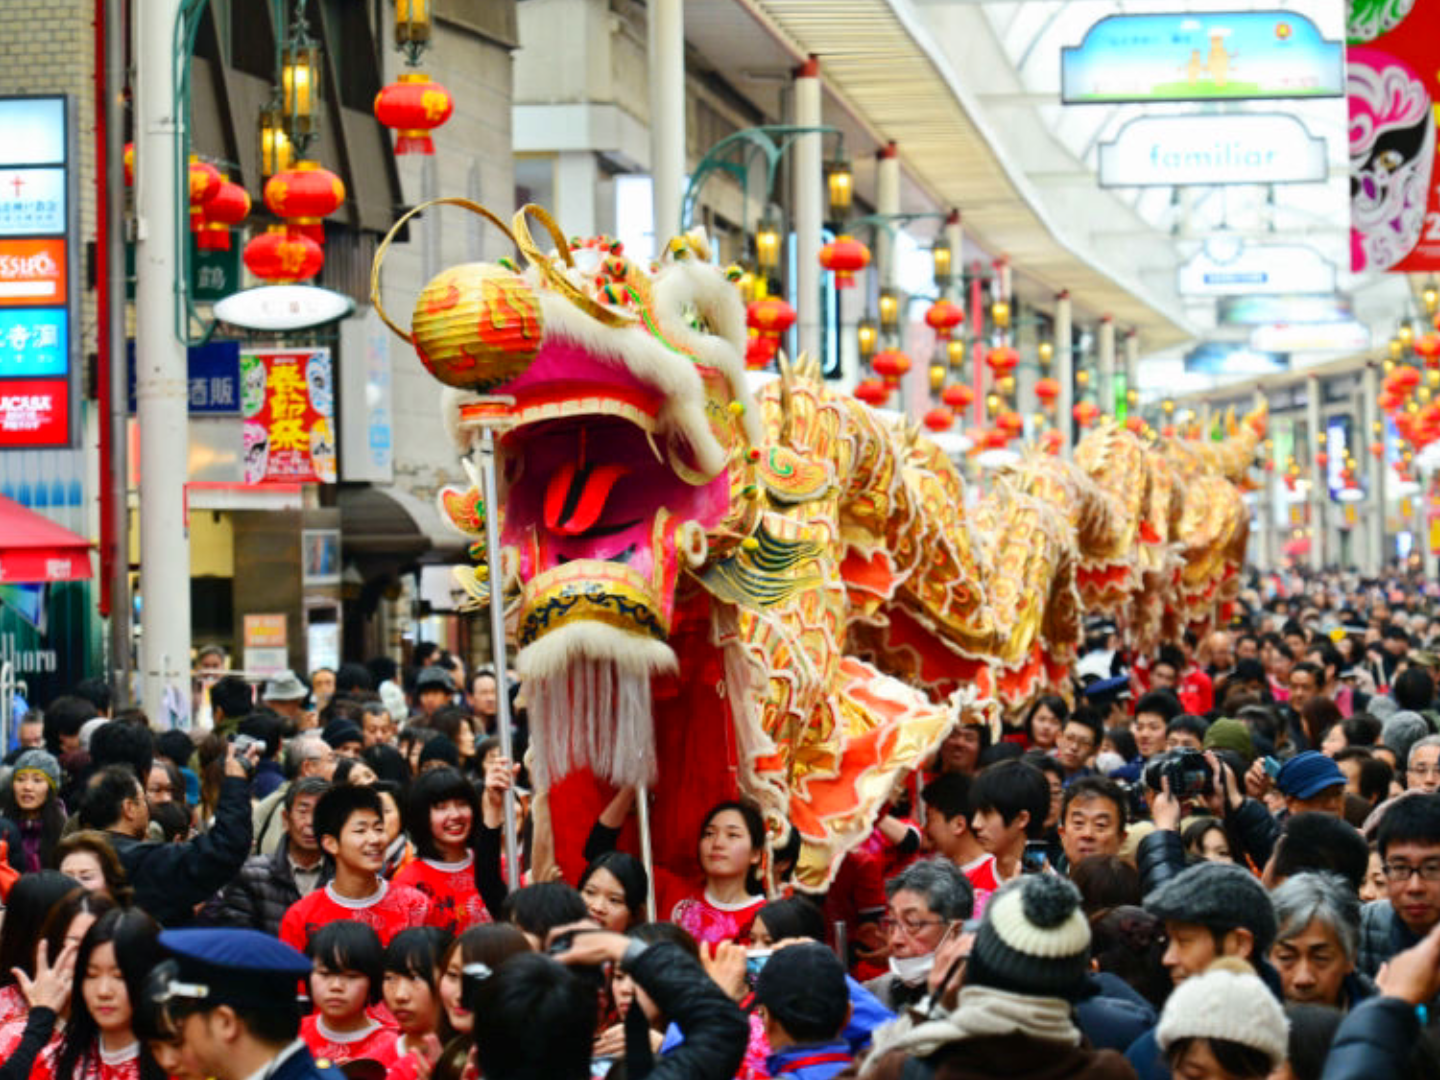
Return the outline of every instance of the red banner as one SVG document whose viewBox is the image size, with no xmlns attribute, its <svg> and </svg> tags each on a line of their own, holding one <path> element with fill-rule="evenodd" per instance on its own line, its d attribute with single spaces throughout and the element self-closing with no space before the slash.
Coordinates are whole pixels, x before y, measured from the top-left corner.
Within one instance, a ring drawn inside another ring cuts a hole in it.
<svg viewBox="0 0 1440 1080">
<path fill-rule="evenodd" d="M 1356 271 L 1432 272 L 1440 268 L 1440 168 L 1436 167 L 1436 102 L 1440 100 L 1440 77 L 1436 63 L 1436 42 L 1440 40 L 1440 5 L 1433 3 L 1405 3 L 1400 0 L 1349 0 L 1347 11 L 1347 72 L 1351 191 L 1351 270 Z"/>
<path fill-rule="evenodd" d="M 51 447 L 69 445 L 68 381 L 63 378 L 53 379 L 7 379 L 0 383 L 0 447 Z"/>
<path fill-rule="evenodd" d="M 241 396 L 246 484 L 313 482 L 333 483 L 336 479 L 336 447 L 333 424 L 333 389 L 330 350 L 314 349 L 243 354 L 240 359 Z"/>
</svg>

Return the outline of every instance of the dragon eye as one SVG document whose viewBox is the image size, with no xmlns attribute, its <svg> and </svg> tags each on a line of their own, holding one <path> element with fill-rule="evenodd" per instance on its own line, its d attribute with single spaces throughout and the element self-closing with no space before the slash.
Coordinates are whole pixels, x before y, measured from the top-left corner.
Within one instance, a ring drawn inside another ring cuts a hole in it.
<svg viewBox="0 0 1440 1080">
<path fill-rule="evenodd" d="M 684 305 L 683 317 L 687 325 L 696 332 L 708 335 L 712 333 L 711 327 L 708 320 L 693 303 Z"/>
</svg>

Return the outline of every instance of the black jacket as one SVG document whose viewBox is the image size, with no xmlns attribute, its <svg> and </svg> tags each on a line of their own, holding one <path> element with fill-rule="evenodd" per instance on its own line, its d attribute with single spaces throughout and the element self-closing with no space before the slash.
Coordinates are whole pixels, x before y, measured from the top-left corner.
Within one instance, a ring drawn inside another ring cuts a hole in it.
<svg viewBox="0 0 1440 1080">
<path fill-rule="evenodd" d="M 247 781 L 236 777 L 225 777 L 221 783 L 212 829 L 183 844 L 166 844 L 142 841 L 114 832 L 107 834 L 135 892 L 134 902 L 165 927 L 176 927 L 192 922 L 196 908 L 232 881 L 249 856 L 252 834 L 251 811 Z"/>
<path fill-rule="evenodd" d="M 1159 1023 L 1156 1009 L 1122 979 L 1112 973 L 1102 972 L 1087 976 L 1085 994 L 1074 1002 L 1075 1022 L 1093 1049 L 1112 1049 L 1123 1053 L 1142 1035 Z"/>
<path fill-rule="evenodd" d="M 15 1047 L 7 1060 L 0 1065 L 0 1080 L 25 1080 L 32 1075 L 32 1069 L 53 1034 L 57 1024 L 57 1014 L 51 1009 L 44 1007 L 36 1007 L 29 1010 L 20 1042 Z"/>
<path fill-rule="evenodd" d="M 1392 997 L 1374 997 L 1354 1008 L 1341 1023 L 1333 1039 L 1321 1080 L 1373 1080 L 1380 1077 L 1401 1077 L 1407 1075 L 1408 1061 L 1419 1033 L 1420 1025 L 1415 1008 L 1403 1000 Z"/>
<path fill-rule="evenodd" d="M 1140 840 L 1136 853 L 1136 861 L 1141 877 L 1142 895 L 1146 895 L 1187 868 L 1189 863 L 1179 831 L 1157 829 Z M 1260 802 L 1246 797 L 1239 809 L 1227 816 L 1226 823 L 1231 833 L 1257 867 L 1262 867 L 1270 860 L 1281 826 Z"/>
<path fill-rule="evenodd" d="M 202 920 L 211 925 L 256 929 L 278 937 L 280 924 L 287 909 L 302 898 L 288 859 L 288 837 L 275 853 L 252 856 L 246 860 L 239 873 L 206 907 Z M 318 887 L 323 886 L 331 876 L 329 860 L 323 860 Z"/>
<path fill-rule="evenodd" d="M 660 942 L 648 946 L 631 965 L 630 974 L 652 999 L 660 1012 L 680 1029 L 685 1041 L 655 1062 L 647 1080 L 732 1080 L 744 1057 L 750 1034 L 749 1021 L 732 1000 L 706 975 L 700 964 L 674 943 Z M 640 1035 L 645 1046 L 636 1048 L 642 1058 L 649 1047 L 648 1035 Z M 627 1046 L 627 1059 L 634 1060 L 634 1055 Z"/>
</svg>

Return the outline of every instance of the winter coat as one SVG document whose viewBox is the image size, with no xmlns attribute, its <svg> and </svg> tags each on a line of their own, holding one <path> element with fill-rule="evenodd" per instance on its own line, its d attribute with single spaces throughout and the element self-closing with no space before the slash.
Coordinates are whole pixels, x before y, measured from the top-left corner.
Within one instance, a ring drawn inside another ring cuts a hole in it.
<svg viewBox="0 0 1440 1080">
<path fill-rule="evenodd" d="M 302 898 L 288 859 L 288 837 L 274 854 L 249 857 L 235 879 L 225 887 L 206 909 L 204 921 L 212 925 L 256 929 L 278 937 L 281 920 L 289 907 Z M 329 862 L 321 862 L 323 867 L 317 887 L 323 886 L 330 877 Z"/>
<path fill-rule="evenodd" d="M 1373 978 L 1381 966 L 1393 956 L 1417 944 L 1419 940 L 1396 914 L 1388 898 L 1366 903 L 1362 909 L 1359 946 L 1355 966 L 1363 974 Z"/>
<path fill-rule="evenodd" d="M 1088 976 L 1086 985 L 1087 993 L 1075 1001 L 1075 1022 L 1092 1048 L 1116 1050 L 1122 1053 L 1139 1037 L 1158 1023 L 1157 1012 L 1147 1000 L 1116 975 L 1102 972 Z"/>
<path fill-rule="evenodd" d="M 1020 1034 L 971 1038 L 952 1043 L 906 1069 L 910 1058 L 902 1051 L 891 1051 L 873 1066 L 866 1066 L 867 1080 L 995 1080 L 998 1076 L 1008 1080 L 1136 1080 L 1134 1072 L 1121 1054 L 1113 1050 L 1091 1050 Z"/>
<path fill-rule="evenodd" d="M 1409 1058 L 1420 1030 L 1420 1024 L 1416 1009 L 1407 1002 L 1394 997 L 1374 997 L 1357 1006 L 1341 1023 L 1332 1041 L 1321 1080 L 1373 1080 L 1380 1077 L 1399 1077 L 1407 1075 Z"/>
<path fill-rule="evenodd" d="M 648 1080 L 733 1080 L 748 1046 L 750 1026 L 746 1016 L 706 974 L 700 964 L 674 943 L 661 942 L 649 945 L 628 968 L 633 979 L 649 995 L 661 1014 L 679 1026 L 685 1041 L 673 1051 L 659 1058 L 648 1073 Z M 650 1051 L 647 1040 L 641 1052 Z"/>
<path fill-rule="evenodd" d="M 235 878 L 249 854 L 252 834 L 248 785 L 244 779 L 226 776 L 221 783 L 214 823 L 209 831 L 185 843 L 169 844 L 141 841 L 113 831 L 107 834 L 134 890 L 134 903 L 168 928 L 191 923 L 196 908 Z"/>
</svg>

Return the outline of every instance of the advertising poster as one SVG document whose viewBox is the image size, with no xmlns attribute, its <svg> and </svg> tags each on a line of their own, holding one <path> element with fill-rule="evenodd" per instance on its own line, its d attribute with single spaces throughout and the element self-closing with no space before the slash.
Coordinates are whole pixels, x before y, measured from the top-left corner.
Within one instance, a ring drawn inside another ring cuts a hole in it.
<svg viewBox="0 0 1440 1080">
<path fill-rule="evenodd" d="M 1336 97 L 1344 96 L 1344 60 L 1339 42 L 1326 40 L 1307 17 L 1289 10 L 1123 14 L 1100 18 L 1087 32 L 1082 44 L 1062 49 L 1062 101 L 1067 104 L 1169 101 L 1209 101 Z"/>
<path fill-rule="evenodd" d="M 240 356 L 240 385 L 246 484 L 314 482 L 334 483 L 336 479 L 336 444 L 334 436 L 332 366 L 329 348 L 247 353 Z"/>
<path fill-rule="evenodd" d="M 1440 98 L 1440 74 L 1436 60 L 1436 44 L 1440 30 L 1440 13 L 1434 3 L 1413 3 L 1408 0 L 1350 0 L 1347 9 L 1347 91 L 1349 112 L 1351 197 L 1351 269 L 1355 271 L 1432 272 L 1440 268 L 1440 179 L 1435 170 L 1436 136 L 1435 104 Z"/>
</svg>

